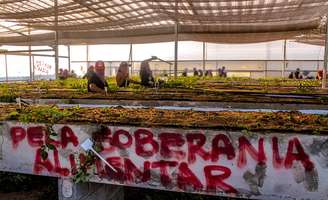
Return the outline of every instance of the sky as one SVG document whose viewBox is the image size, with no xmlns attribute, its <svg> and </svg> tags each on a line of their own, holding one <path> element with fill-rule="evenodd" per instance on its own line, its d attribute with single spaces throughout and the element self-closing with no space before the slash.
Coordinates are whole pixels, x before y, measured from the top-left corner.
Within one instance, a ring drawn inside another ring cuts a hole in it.
<svg viewBox="0 0 328 200">
<path fill-rule="evenodd" d="M 206 43 L 206 58 L 209 60 L 283 60 L 283 41 L 273 41 L 273 42 L 246 44 L 222 44 Z M 130 45 L 89 45 L 89 61 L 101 60 L 108 61 L 127 61 L 129 57 Z M 166 43 L 138 44 L 133 44 L 133 60 L 143 60 L 155 55 L 165 60 L 174 60 L 174 42 Z M 314 60 L 323 59 L 324 49 L 323 47 L 298 43 L 288 41 L 287 46 L 287 59 L 308 60 Z M 203 44 L 199 42 L 184 41 L 179 43 L 179 60 L 201 60 L 203 56 Z M 26 56 L 7 56 L 8 72 L 8 76 L 29 76 L 29 58 Z M 82 74 L 81 65 L 84 71 L 86 68 L 85 64 L 77 61 L 85 61 L 87 53 L 85 45 L 71 46 L 71 55 L 72 67 L 78 74 Z M 54 58 L 48 57 L 35 57 L 33 62 L 50 67 L 47 74 L 54 74 Z M 5 77 L 5 59 L 3 55 L 0 56 L 0 77 Z M 60 68 L 68 68 L 68 60 L 65 58 L 60 58 Z M 0 46 L 1 49 L 15 50 L 22 49 L 27 49 L 27 47 Z M 59 46 L 59 55 L 67 56 L 67 46 Z M 44 47 L 33 47 L 32 49 L 50 48 Z"/>
</svg>

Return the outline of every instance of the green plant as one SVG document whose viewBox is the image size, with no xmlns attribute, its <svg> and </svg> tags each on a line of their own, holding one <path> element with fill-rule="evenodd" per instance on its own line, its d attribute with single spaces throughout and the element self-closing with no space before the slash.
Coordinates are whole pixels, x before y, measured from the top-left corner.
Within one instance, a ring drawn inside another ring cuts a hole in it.
<svg viewBox="0 0 328 200">
<path fill-rule="evenodd" d="M 95 155 L 91 152 L 87 152 L 87 153 L 83 162 L 80 161 L 76 172 L 73 177 L 73 182 L 76 183 L 82 183 L 86 182 L 90 179 L 91 175 L 88 170 L 94 165 L 96 159 Z"/>
<path fill-rule="evenodd" d="M 108 83 L 108 92 L 109 92 L 113 93 L 118 91 L 119 89 L 119 88 L 116 84 L 112 84 Z"/>
<path fill-rule="evenodd" d="M 59 135 L 53 130 L 52 125 L 48 124 L 47 123 L 45 130 L 46 136 L 45 140 L 45 144 L 41 146 L 40 151 L 41 149 L 41 156 L 43 160 L 46 160 L 48 157 L 48 153 L 50 150 L 54 150 L 56 148 L 53 143 L 54 139 L 54 138 L 51 137 L 56 137 Z"/>
<path fill-rule="evenodd" d="M 6 102 L 10 103 L 11 102 L 15 102 L 15 100 L 18 96 L 16 91 L 13 89 L 9 87 L 7 86 L 9 85 L 3 85 L 0 89 L 0 102 Z"/>
<path fill-rule="evenodd" d="M 63 119 L 72 115 L 73 113 L 67 109 L 61 109 L 55 106 L 38 106 L 37 109 L 29 108 L 31 107 L 24 108 L 25 110 L 18 115 L 18 120 L 25 123 L 35 122 L 36 123 L 43 123 L 54 124 L 62 119 Z"/>
<path fill-rule="evenodd" d="M 166 88 L 193 88 L 198 80 L 201 78 L 197 77 L 179 77 L 177 78 L 170 78 L 164 83 L 163 87 Z"/>
<path fill-rule="evenodd" d="M 40 151 L 41 149 L 41 156 L 44 160 L 48 158 L 48 152 L 55 149 L 55 147 L 53 143 L 54 139 L 54 138 L 51 137 L 56 137 L 59 135 L 53 130 L 53 125 L 62 119 L 66 117 L 69 117 L 73 113 L 66 110 L 61 110 L 57 107 L 53 106 L 49 107 L 39 107 L 38 109 L 34 109 L 24 108 L 25 113 L 12 112 L 9 116 L 12 118 L 17 118 L 22 122 L 26 123 L 35 122 L 42 123 L 46 123 L 45 131 L 46 135 L 45 140 L 45 144 L 41 146 Z M 26 109 L 29 109 L 29 112 L 26 112 Z"/>
</svg>

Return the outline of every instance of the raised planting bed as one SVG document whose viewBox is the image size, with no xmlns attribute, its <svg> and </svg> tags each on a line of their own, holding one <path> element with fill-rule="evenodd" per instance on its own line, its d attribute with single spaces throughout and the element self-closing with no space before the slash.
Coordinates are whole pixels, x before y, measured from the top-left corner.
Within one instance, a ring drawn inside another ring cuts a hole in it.
<svg viewBox="0 0 328 200">
<path fill-rule="evenodd" d="M 319 104 L 328 105 L 328 100 L 327 95 L 314 95 L 304 94 L 300 95 L 280 94 L 246 93 L 236 92 L 216 92 L 187 90 L 181 91 L 177 89 L 173 91 L 164 90 L 146 89 L 148 90 L 132 91 L 123 91 L 109 92 L 107 95 L 103 94 L 88 93 L 76 91 L 57 90 L 55 91 L 30 91 L 18 92 L 7 94 L 0 94 L 0 99 L 3 102 L 11 102 L 15 100 L 15 98 L 20 97 L 26 99 L 97 99 L 120 100 L 156 100 L 185 101 L 193 101 L 216 102 L 247 102 L 270 103 L 291 103 L 314 104 Z"/>
<path fill-rule="evenodd" d="M 108 95 L 100 94 L 86 94 L 86 80 L 73 79 L 62 81 L 48 81 L 25 83 L 20 83 L 4 85 L 0 85 L 0 101 L 5 102 L 11 102 L 17 97 L 21 97 L 27 99 L 49 99 L 53 98 L 64 99 L 97 99 L 120 100 L 151 100 L 192 101 L 215 102 L 224 102 L 279 103 L 292 103 L 319 104 L 328 105 L 328 91 L 319 89 L 319 82 L 314 80 L 305 80 L 301 81 L 293 80 L 256 80 L 248 79 L 244 80 L 224 79 L 214 79 L 180 78 L 176 80 L 169 80 L 161 89 L 153 89 L 145 88 L 135 85 L 125 89 L 117 88 L 111 78 L 110 83 L 110 91 Z"/>
<path fill-rule="evenodd" d="M 0 105 L 1 151 L 0 170 L 48 176 L 71 178 L 77 182 L 90 181 L 95 182 L 172 191 L 254 199 L 296 199 L 325 200 L 327 196 L 328 178 L 327 168 L 328 136 L 328 115 L 307 115 L 296 112 L 263 113 L 245 112 L 205 112 L 144 109 L 104 108 L 69 108 L 63 109 L 53 106 L 33 106 L 18 108 L 15 104 Z M 110 168 L 95 155 L 83 152 L 81 145 L 88 137 L 94 141 L 93 147 L 114 169 Z"/>
<path fill-rule="evenodd" d="M 9 120 L 18 120 L 23 122 L 44 123 L 92 123 L 116 125 L 129 125 L 153 127 L 159 126 L 170 127 L 203 128 L 234 130 L 265 131 L 279 131 L 283 132 L 288 131 L 304 133 L 326 134 L 328 131 L 328 115 L 312 115 L 302 114 L 298 112 L 269 112 L 265 113 L 259 112 L 200 112 L 188 110 L 177 110 L 147 109 L 130 109 L 117 107 L 115 108 L 82 108 L 78 107 L 68 108 L 59 108 L 55 106 L 31 106 L 18 109 L 17 105 L 10 104 L 0 105 L 0 121 Z"/>
</svg>

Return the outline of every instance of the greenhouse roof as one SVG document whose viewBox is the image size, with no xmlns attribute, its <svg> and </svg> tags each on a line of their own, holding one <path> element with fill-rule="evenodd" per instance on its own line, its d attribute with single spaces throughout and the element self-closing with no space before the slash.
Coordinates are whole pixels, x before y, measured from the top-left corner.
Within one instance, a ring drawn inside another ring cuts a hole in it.
<svg viewBox="0 0 328 200">
<path fill-rule="evenodd" d="M 228 43 L 261 42 L 281 39 L 294 38 L 295 36 L 316 34 L 322 32 L 321 28 L 328 10 L 328 0 L 323 0 L 110 0 L 1 0 L 0 5 L 0 44 L 29 44 L 38 45 L 54 43 L 54 31 L 58 31 L 60 44 L 86 44 L 109 43 L 138 43 L 174 41 L 175 22 L 178 23 L 179 40 L 187 40 Z"/>
</svg>

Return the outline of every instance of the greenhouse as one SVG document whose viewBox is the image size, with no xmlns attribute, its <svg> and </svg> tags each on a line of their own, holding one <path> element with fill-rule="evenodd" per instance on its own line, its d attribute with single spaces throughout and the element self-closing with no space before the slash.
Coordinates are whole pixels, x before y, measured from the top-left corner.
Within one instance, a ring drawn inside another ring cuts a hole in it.
<svg viewBox="0 0 328 200">
<path fill-rule="evenodd" d="M 119 200 L 140 199 L 144 200 L 185 199 L 259 199 L 264 200 L 297 199 L 323 200 L 327 198 L 328 106 L 327 74 L 328 58 L 328 1 L 322 0 L 121 0 L 2 0 L 0 7 L 0 198 L 32 200 L 43 199 L 78 200 L 110 199 Z"/>
</svg>

